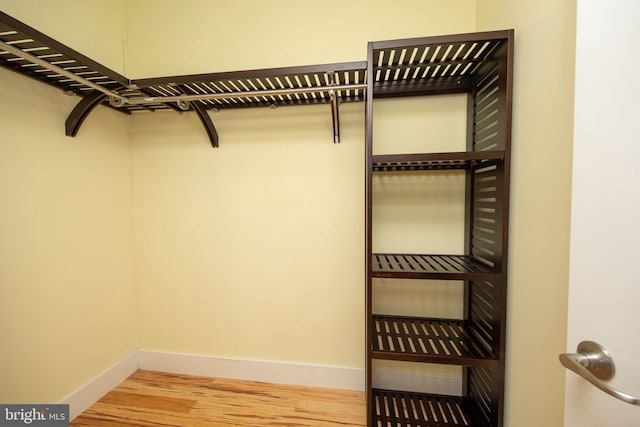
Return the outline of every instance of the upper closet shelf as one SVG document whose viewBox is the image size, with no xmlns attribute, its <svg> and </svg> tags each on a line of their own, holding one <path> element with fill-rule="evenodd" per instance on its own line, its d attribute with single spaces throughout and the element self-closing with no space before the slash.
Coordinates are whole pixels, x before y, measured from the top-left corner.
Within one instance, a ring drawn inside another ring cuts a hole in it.
<svg viewBox="0 0 640 427">
<path fill-rule="evenodd" d="M 343 102 L 364 101 L 366 88 L 366 62 L 357 62 L 193 75 L 131 80 L 87 57 L 4 13 L 0 11 L 0 65 L 83 98 L 71 113 L 66 122 L 66 133 L 70 136 L 75 136 L 84 120 L 97 105 L 104 104 L 126 113 L 172 109 L 178 111 L 192 110 L 196 112 L 206 129 L 213 146 L 218 146 L 218 135 L 206 110 L 251 107 L 274 107 L 290 105 L 330 104 L 333 123 L 334 143 L 340 140 L 338 104 Z"/>
<path fill-rule="evenodd" d="M 483 67 L 494 66 L 491 61 L 499 47 L 506 46 L 508 31 L 491 31 L 478 33 L 374 42 L 369 44 L 373 80 L 371 84 L 374 97 L 388 97 L 448 93 L 470 92 L 473 86 L 473 79 Z"/>
</svg>

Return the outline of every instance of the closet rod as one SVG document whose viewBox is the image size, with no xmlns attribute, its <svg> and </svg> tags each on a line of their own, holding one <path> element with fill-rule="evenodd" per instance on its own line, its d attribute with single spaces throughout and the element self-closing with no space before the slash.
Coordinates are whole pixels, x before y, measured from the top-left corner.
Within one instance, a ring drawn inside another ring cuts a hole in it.
<svg viewBox="0 0 640 427">
<path fill-rule="evenodd" d="M 226 92 L 206 94 L 178 95 L 150 97 L 135 97 L 127 98 L 126 102 L 133 105 L 139 105 L 162 102 L 186 102 L 202 100 L 215 100 L 241 98 L 247 98 L 277 96 L 310 93 L 350 90 L 363 90 L 367 88 L 367 84 L 347 84 L 343 85 L 323 86 L 310 87 L 290 88 L 267 90 L 246 91 L 234 92 Z"/>
<path fill-rule="evenodd" d="M 105 88 L 93 82 L 46 61 L 12 46 L 0 40 L 0 48 L 14 55 L 22 58 L 30 62 L 68 78 L 84 85 L 92 88 L 107 95 L 113 99 L 116 99 L 121 102 L 127 102 L 127 98 L 115 92 Z"/>
</svg>

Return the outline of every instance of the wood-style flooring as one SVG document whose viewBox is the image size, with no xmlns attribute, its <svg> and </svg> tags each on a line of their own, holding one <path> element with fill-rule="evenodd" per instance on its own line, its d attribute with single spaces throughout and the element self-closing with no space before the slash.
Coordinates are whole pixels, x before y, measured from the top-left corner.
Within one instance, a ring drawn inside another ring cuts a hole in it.
<svg viewBox="0 0 640 427">
<path fill-rule="evenodd" d="M 146 371 L 139 370 L 71 422 L 71 427 L 92 426 L 153 427 L 168 426 L 172 427 L 281 426 L 309 426 L 344 427 L 365 425 L 365 402 L 364 393 L 358 392 L 221 379 Z"/>
</svg>

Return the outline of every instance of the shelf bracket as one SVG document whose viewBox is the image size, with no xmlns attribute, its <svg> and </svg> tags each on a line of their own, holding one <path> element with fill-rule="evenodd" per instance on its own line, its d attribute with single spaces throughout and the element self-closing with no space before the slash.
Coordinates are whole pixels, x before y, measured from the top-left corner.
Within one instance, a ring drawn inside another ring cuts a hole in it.
<svg viewBox="0 0 640 427">
<path fill-rule="evenodd" d="M 329 95 L 331 100 L 332 122 L 333 131 L 334 139 L 334 143 L 340 143 L 340 133 L 339 114 L 337 96 L 334 89 L 329 90 Z"/>
<path fill-rule="evenodd" d="M 212 121 L 208 113 L 204 107 L 197 102 L 191 102 L 190 105 L 198 116 L 206 131 L 210 141 L 213 148 L 219 148 L 219 139 L 218 134 Z"/>
<path fill-rule="evenodd" d="M 94 109 L 98 105 L 106 99 L 107 95 L 101 92 L 94 92 L 94 93 L 83 97 L 76 105 L 67 118 L 65 122 L 65 132 L 66 136 L 75 137 L 77 134 L 82 124 L 87 117 Z"/>
<path fill-rule="evenodd" d="M 340 143 L 340 128 L 339 119 L 338 98 L 337 94 L 334 88 L 330 88 L 328 92 L 330 99 L 331 103 L 332 125 L 334 140 L 334 144 Z M 335 86 L 333 75 L 330 75 L 330 86 Z"/>
</svg>

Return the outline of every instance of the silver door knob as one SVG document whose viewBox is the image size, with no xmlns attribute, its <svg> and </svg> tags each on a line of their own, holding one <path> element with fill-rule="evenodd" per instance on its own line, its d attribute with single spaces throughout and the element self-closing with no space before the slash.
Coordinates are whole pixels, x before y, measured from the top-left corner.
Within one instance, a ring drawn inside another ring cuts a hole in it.
<svg viewBox="0 0 640 427">
<path fill-rule="evenodd" d="M 607 350 L 597 343 L 590 341 L 584 341 L 578 344 L 577 354 L 559 354 L 559 360 L 563 366 L 578 374 L 598 388 L 616 398 L 633 405 L 640 405 L 640 399 L 627 394 L 609 386 L 604 381 L 611 379 L 615 373 L 615 366 L 613 360 Z"/>
</svg>

